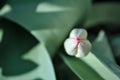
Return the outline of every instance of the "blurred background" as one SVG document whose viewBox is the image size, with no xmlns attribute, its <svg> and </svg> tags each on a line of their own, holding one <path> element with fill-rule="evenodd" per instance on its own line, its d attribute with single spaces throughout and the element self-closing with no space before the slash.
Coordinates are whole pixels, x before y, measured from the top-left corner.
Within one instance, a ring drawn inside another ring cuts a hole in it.
<svg viewBox="0 0 120 80">
<path fill-rule="evenodd" d="M 0 80 L 120 80 L 120 23 L 120 0 L 0 0 Z M 92 49 L 90 54 L 86 58 L 78 59 L 73 57 L 66 54 L 63 44 L 66 38 L 68 38 L 70 31 L 75 28 L 85 28 L 88 32 L 88 39 L 92 44 Z"/>
</svg>

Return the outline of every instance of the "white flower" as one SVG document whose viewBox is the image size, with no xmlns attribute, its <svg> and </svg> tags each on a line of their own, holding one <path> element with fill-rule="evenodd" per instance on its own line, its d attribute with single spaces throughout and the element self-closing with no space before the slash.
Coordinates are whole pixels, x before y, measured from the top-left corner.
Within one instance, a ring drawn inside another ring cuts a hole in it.
<svg viewBox="0 0 120 80">
<path fill-rule="evenodd" d="M 80 58 L 78 57 L 83 57 L 87 55 L 90 51 L 91 47 L 91 43 L 87 40 L 87 31 L 84 29 L 73 29 L 70 34 L 69 38 L 67 40 L 66 39 L 64 43 L 65 51 L 66 51 L 68 55 L 74 56 Z"/>
</svg>

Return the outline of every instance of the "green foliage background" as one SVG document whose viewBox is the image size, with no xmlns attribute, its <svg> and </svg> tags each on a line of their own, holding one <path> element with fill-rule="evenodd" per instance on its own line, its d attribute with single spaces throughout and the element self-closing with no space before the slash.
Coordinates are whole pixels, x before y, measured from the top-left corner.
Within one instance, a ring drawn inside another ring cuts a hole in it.
<svg viewBox="0 0 120 80">
<path fill-rule="evenodd" d="M 95 2 L 91 0 L 1 0 L 0 5 L 0 80 L 120 80 L 120 66 L 119 68 L 120 62 L 120 22 L 120 3 L 116 1 L 116 2 L 109 1 L 105 2 Z M 74 28 L 85 28 L 88 32 L 88 38 L 92 43 L 92 49 L 88 56 L 78 59 L 67 55 L 64 50 L 63 43 L 68 36 L 70 32 Z"/>
</svg>

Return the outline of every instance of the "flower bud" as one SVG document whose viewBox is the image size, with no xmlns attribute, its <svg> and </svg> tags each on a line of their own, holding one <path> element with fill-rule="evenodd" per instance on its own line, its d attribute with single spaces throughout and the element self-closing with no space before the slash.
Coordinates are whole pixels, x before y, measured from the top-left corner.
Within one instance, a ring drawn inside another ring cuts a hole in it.
<svg viewBox="0 0 120 80">
<path fill-rule="evenodd" d="M 65 50 L 66 51 L 68 55 L 74 56 L 79 58 L 82 57 L 86 56 L 90 51 L 91 49 L 91 44 L 87 39 L 87 31 L 84 29 L 73 29 L 70 34 L 70 37 L 69 38 L 65 40 L 64 44 Z"/>
</svg>

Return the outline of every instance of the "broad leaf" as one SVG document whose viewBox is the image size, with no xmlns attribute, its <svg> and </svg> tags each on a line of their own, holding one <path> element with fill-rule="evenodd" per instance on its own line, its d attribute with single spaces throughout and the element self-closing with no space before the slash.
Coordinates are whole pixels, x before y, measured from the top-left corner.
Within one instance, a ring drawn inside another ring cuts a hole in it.
<svg viewBox="0 0 120 80">
<path fill-rule="evenodd" d="M 120 56 L 120 35 L 118 34 L 119 35 L 110 36 L 112 48 L 113 48 L 115 57 L 119 58 Z"/>
<path fill-rule="evenodd" d="M 47 50 L 44 45 L 40 44 L 39 44 L 33 48 L 24 55 L 22 57 L 23 60 L 28 60 L 33 62 L 37 64 L 39 66 L 37 67 L 33 70 L 31 70 L 31 71 L 20 75 L 12 76 L 2 76 L 2 80 L 56 80 L 55 77 L 55 75 L 53 74 L 55 74 L 52 66 L 50 58 L 48 54 Z"/>
<path fill-rule="evenodd" d="M 1 28 L 0 30 L 0 42 L 2 42 L 3 34 L 3 30 Z"/>
<path fill-rule="evenodd" d="M 0 80 L 2 80 L 2 69 L 0 67 Z"/>
<path fill-rule="evenodd" d="M 73 71 L 77 76 L 84 80 L 91 80 L 95 79 L 99 80 L 97 79 L 102 80 L 118 80 L 120 79 L 119 74 L 120 76 L 120 69 L 117 65 L 106 59 L 103 59 L 107 61 L 103 62 L 103 61 L 98 59 L 93 53 L 89 53 L 89 55 L 81 59 L 77 59 L 62 55 L 64 56 L 62 57 L 64 61 Z"/>
<path fill-rule="evenodd" d="M 3 7 L 2 8 L 1 10 L 0 8 L 0 16 L 2 16 L 6 14 L 11 11 L 11 6 L 7 4 Z"/>
<path fill-rule="evenodd" d="M 90 66 L 100 75 L 102 75 L 100 76 L 106 80 L 119 80 L 120 78 L 119 74 L 120 76 L 120 69 L 117 65 L 105 58 L 99 59 L 98 56 L 95 56 L 94 53 L 90 53 L 87 57 L 83 58 L 82 60 Z"/>
<path fill-rule="evenodd" d="M 64 61 L 68 66 L 80 79 L 85 80 L 103 80 L 103 78 L 97 73 L 95 73 L 97 72 L 93 69 L 87 64 L 83 61 L 79 59 L 70 57 L 62 54 L 61 52 L 62 55 L 61 55 Z"/>
<path fill-rule="evenodd" d="M 52 56 L 53 56 L 56 50 L 67 35 L 72 28 L 76 23 L 78 20 L 78 19 L 83 22 L 85 22 L 82 20 L 85 20 L 89 12 L 90 5 L 90 1 L 88 0 L 75 0 L 77 1 L 69 0 L 59 0 L 43 1 L 35 0 L 37 1 L 31 0 L 27 1 L 21 0 L 9 0 L 8 3 L 11 7 L 12 9 L 10 13 L 3 15 L 6 17 L 22 25 L 27 29 L 31 31 L 34 36 L 43 43 L 45 44 L 48 50 L 51 55 Z"/>
<path fill-rule="evenodd" d="M 84 78 L 84 75 L 86 75 L 85 73 L 82 73 L 82 71 L 78 71 L 82 69 L 84 71 L 85 71 L 87 70 L 83 68 L 87 66 L 90 66 L 88 67 L 86 68 L 90 69 L 89 67 L 91 67 L 91 69 L 92 69 L 95 70 L 90 72 L 90 73 L 95 75 L 95 73 L 91 73 L 95 71 L 100 75 L 99 76 L 100 80 L 119 80 L 120 78 L 120 69 L 118 65 L 117 65 L 113 62 L 113 58 L 111 59 L 108 58 L 111 57 L 112 57 L 111 52 L 109 53 L 107 53 L 109 51 L 109 47 L 107 45 L 107 43 L 106 41 L 101 41 L 105 39 L 101 39 L 101 37 L 105 38 L 103 33 L 105 32 L 100 32 L 100 33 L 96 41 L 93 45 L 93 50 L 91 50 L 95 53 L 91 53 L 91 51 L 87 56 L 80 59 L 76 59 L 76 60 L 73 58 L 68 58 L 64 56 L 62 57 L 66 64 L 80 77 L 81 76 L 84 80 L 88 80 L 88 79 L 86 79 L 87 76 Z M 103 46 L 105 43 L 106 45 L 105 45 L 106 47 L 101 48 L 101 44 L 100 46 L 101 43 L 99 43 L 99 39 L 102 43 L 104 42 Z M 100 51 L 100 52 L 99 54 L 99 49 L 102 50 L 107 50 L 103 48 L 108 48 L 108 50 L 107 52 L 105 51 Z M 84 64 L 87 64 L 83 66 L 84 65 L 80 62 L 82 61 Z M 91 75 L 92 76 L 94 77 L 92 78 L 97 78 L 95 76 Z M 89 77 L 89 80 L 92 80 L 93 80 L 91 77 L 91 79 Z M 81 66 L 82 66 L 82 68 L 78 68 Z M 77 65 L 77 64 L 81 64 L 82 65 Z M 105 55 L 109 55 L 109 57 L 107 56 Z M 100 78 L 101 77 L 103 78 Z"/>
<path fill-rule="evenodd" d="M 86 23 L 86 27 L 88 27 L 98 24 L 102 23 L 109 24 L 119 24 L 120 14 L 119 16 L 120 12 L 120 3 L 97 3 L 93 5 L 91 11 L 91 12 Z"/>
<path fill-rule="evenodd" d="M 0 20 L 0 27 L 4 32 L 3 39 L 2 37 L 2 42 L 0 44 L 0 69 L 2 70 L 0 74 L 0 75 L 2 79 L 0 80 L 32 80 L 36 79 L 47 80 L 52 79 L 50 80 L 55 80 L 55 77 L 53 67 L 49 56 L 47 50 L 44 45 L 37 41 L 31 34 L 31 33 L 26 30 L 19 25 L 9 20 L 2 18 Z"/>
<path fill-rule="evenodd" d="M 26 1 L 22 0 L 8 0 L 7 5 L 9 5 L 11 7 L 12 11 L 4 15 L 6 17 L 20 24 L 29 30 L 43 29 L 50 28 L 48 29 L 55 28 L 59 29 L 64 28 L 69 26 L 73 26 L 78 19 L 78 18 L 83 16 L 83 14 L 87 14 L 90 3 L 90 1 L 88 0 L 75 0 L 77 1 L 69 0 L 70 1 L 66 0 L 50 0 L 52 1 L 46 0 L 47 1 L 33 0 Z M 44 8 L 44 12 L 43 10 Z"/>
<path fill-rule="evenodd" d="M 104 31 L 100 31 L 98 36 L 94 42 L 93 41 L 93 46 L 92 50 L 94 50 L 91 52 L 96 53 L 97 56 L 101 56 L 101 54 L 101 53 L 105 53 L 103 54 L 102 55 L 103 56 L 108 59 L 115 63 L 115 62 L 112 51 L 107 39 Z"/>
</svg>

